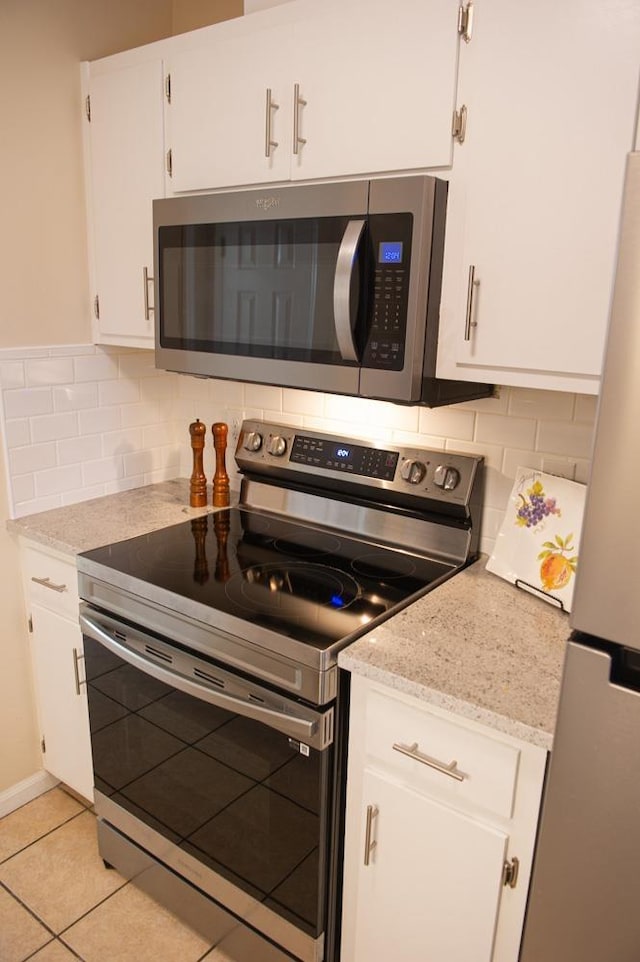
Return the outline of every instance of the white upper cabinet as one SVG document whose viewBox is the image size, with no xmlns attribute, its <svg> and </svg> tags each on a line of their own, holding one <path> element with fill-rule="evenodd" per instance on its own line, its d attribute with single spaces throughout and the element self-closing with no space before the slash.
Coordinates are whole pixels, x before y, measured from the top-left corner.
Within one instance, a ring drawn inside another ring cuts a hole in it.
<svg viewBox="0 0 640 962">
<path fill-rule="evenodd" d="M 640 58 L 640 5 L 634 0 L 543 0 L 530 6 L 501 0 L 477 0 L 472 43 L 461 48 L 458 101 L 468 109 L 465 142 L 455 147 L 449 194 L 438 370 L 440 376 L 597 394 L 610 301 L 626 152 L 633 146 Z"/>
<path fill-rule="evenodd" d="M 452 0 L 405 0 L 392 11 L 384 0 L 328 0 L 322 4 L 300 0 L 270 11 L 218 25 L 215 31 L 194 36 L 193 46 L 176 48 L 170 57 L 171 103 L 168 113 L 168 140 L 172 154 L 172 191 L 177 192 L 296 179 L 310 179 L 450 165 L 452 153 L 451 120 L 455 99 L 458 47 L 458 5 Z"/>
<path fill-rule="evenodd" d="M 299 85 L 300 101 L 297 105 L 299 144 L 292 154 L 292 179 L 314 178 L 449 166 L 452 158 L 451 122 L 455 105 L 458 47 L 458 4 L 449 0 L 405 0 L 392 6 L 385 0 L 333 0 L 329 3 L 306 5 L 294 28 L 292 81 Z"/>
<path fill-rule="evenodd" d="M 114 57 L 90 64 L 88 80 L 90 112 L 86 120 L 86 159 L 90 257 L 92 269 L 92 295 L 94 299 L 94 340 L 99 343 L 147 347 L 153 346 L 153 255 L 152 200 L 165 194 L 163 104 L 163 66 L 160 58 L 143 59 L 130 64 Z"/>
<path fill-rule="evenodd" d="M 262 24 L 260 16 L 257 24 L 248 19 L 221 24 L 203 47 L 176 50 L 171 54 L 168 66 L 171 86 L 171 102 L 167 111 L 168 133 L 172 162 L 171 188 L 173 192 L 218 188 L 243 184 L 285 180 L 289 178 L 291 147 L 291 100 L 286 66 L 292 37 L 290 24 Z"/>
</svg>

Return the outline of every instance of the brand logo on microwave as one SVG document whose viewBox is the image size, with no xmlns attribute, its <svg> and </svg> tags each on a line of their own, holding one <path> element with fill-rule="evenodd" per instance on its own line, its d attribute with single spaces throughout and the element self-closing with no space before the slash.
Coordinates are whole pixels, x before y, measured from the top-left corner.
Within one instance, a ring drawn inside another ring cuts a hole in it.
<svg viewBox="0 0 640 962">
<path fill-rule="evenodd" d="M 280 206 L 280 199 L 272 196 L 273 197 L 267 197 L 256 199 L 255 203 L 257 208 L 262 210 L 267 211 L 272 208 Z"/>
</svg>

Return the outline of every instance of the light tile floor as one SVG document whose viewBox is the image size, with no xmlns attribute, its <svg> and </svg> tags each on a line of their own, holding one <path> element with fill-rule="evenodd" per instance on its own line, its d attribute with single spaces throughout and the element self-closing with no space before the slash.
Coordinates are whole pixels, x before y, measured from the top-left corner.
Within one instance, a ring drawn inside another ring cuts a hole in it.
<svg viewBox="0 0 640 962">
<path fill-rule="evenodd" d="M 97 848 L 95 818 L 92 811 L 58 787 L 0 819 L 0 962 L 131 962 L 228 962 L 228 958 L 114 871 L 105 868 Z"/>
</svg>

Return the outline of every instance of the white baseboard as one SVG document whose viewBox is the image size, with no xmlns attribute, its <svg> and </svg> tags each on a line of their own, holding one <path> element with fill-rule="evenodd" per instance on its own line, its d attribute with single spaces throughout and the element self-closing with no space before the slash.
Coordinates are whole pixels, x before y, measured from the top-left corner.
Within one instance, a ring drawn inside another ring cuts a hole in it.
<svg viewBox="0 0 640 962">
<path fill-rule="evenodd" d="M 59 780 L 45 771 L 41 770 L 0 793 L 0 818 L 8 814 L 59 784 Z"/>
</svg>

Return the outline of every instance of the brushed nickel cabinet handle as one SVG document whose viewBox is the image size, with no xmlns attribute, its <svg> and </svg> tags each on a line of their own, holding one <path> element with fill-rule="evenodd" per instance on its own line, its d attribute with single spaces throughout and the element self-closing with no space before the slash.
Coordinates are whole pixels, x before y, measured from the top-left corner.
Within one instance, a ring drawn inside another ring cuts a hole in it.
<svg viewBox="0 0 640 962">
<path fill-rule="evenodd" d="M 143 268 L 143 279 L 144 301 L 144 314 L 145 320 L 149 321 L 151 313 L 154 311 L 154 307 L 149 303 L 149 283 L 154 283 L 154 277 L 149 274 L 149 269 L 145 266 Z"/>
<path fill-rule="evenodd" d="M 392 747 L 396 751 L 413 759 L 441 773 L 453 778 L 458 781 L 463 781 L 468 777 L 457 768 L 457 761 L 454 760 L 447 764 L 422 753 L 418 750 L 418 743 L 414 743 L 410 746 L 394 743 Z"/>
<path fill-rule="evenodd" d="M 42 578 L 32 576 L 31 580 L 35 583 L 59 593 L 67 591 L 67 584 L 57 584 L 51 581 L 50 577 Z"/>
<path fill-rule="evenodd" d="M 367 867 L 370 863 L 371 854 L 378 844 L 372 837 L 373 820 L 377 817 L 379 811 L 377 806 L 373 805 L 368 805 L 367 807 L 365 837 L 364 864 Z"/>
<path fill-rule="evenodd" d="M 86 684 L 86 682 L 81 682 L 79 671 L 79 661 L 84 659 L 84 654 L 79 654 L 78 649 L 74 647 L 72 652 L 73 656 L 73 660 L 75 684 L 75 688 L 77 696 L 81 695 L 80 684 Z"/>
<path fill-rule="evenodd" d="M 307 105 L 307 101 L 300 96 L 300 87 L 297 82 L 294 86 L 294 100 L 293 123 L 293 153 L 297 155 L 299 152 L 299 146 L 306 144 L 306 139 L 299 136 L 299 115 L 300 107 Z"/>
<path fill-rule="evenodd" d="M 272 139 L 272 111 L 279 110 L 279 105 L 273 101 L 271 88 L 267 88 L 266 93 L 266 114 L 265 137 L 265 155 L 268 159 L 271 154 L 271 148 L 276 148 L 279 144 Z"/>
<path fill-rule="evenodd" d="M 469 270 L 466 317 L 464 341 L 470 341 L 471 337 L 471 328 L 477 326 L 477 321 L 473 319 L 474 307 L 474 299 L 475 289 L 479 286 L 479 282 L 475 278 L 475 265 L 470 265 Z"/>
</svg>

